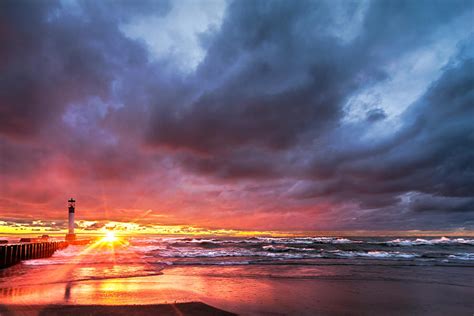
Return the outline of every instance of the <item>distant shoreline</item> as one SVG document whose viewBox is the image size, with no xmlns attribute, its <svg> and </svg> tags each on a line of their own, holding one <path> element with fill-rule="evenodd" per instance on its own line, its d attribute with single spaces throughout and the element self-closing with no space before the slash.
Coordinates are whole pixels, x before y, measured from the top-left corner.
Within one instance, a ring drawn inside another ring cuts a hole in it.
<svg viewBox="0 0 474 316">
<path fill-rule="evenodd" d="M 327 231 L 307 232 L 303 231 L 287 232 L 277 232 L 261 234 L 142 234 L 126 233 L 120 234 L 120 236 L 127 237 L 161 237 L 168 238 L 172 237 L 191 238 L 215 238 L 219 237 L 240 238 L 263 237 L 368 237 L 366 238 L 375 237 L 455 237 L 474 237 L 474 231 Z M 22 233 L 16 232 L 14 233 L 0 232 L 0 238 L 3 236 L 36 236 L 46 234 L 52 237 L 64 237 L 66 232 L 28 232 Z M 77 236 L 81 237 L 96 237 L 103 236 L 103 233 L 77 233 Z"/>
</svg>

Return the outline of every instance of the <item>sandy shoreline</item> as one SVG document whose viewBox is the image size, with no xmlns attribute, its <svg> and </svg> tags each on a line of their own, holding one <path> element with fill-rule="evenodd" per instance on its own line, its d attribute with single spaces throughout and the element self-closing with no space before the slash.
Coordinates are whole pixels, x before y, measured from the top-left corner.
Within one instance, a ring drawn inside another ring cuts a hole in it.
<svg viewBox="0 0 474 316">
<path fill-rule="evenodd" d="M 28 316 L 34 316 L 38 315 L 45 316 L 50 316 L 75 315 L 80 316 L 113 315 L 136 316 L 155 315 L 192 316 L 196 315 L 209 316 L 228 316 L 237 315 L 213 307 L 200 302 L 191 302 L 187 303 L 167 304 L 145 305 L 56 305 L 50 305 L 44 306 L 40 305 L 24 306 L 23 305 L 17 306 L 0 306 L 0 315 L 5 316 L 13 316 L 17 315 Z"/>
<path fill-rule="evenodd" d="M 211 266 L 207 267 L 173 267 L 164 269 L 162 275 L 114 279 L 67 282 L 63 283 L 27 285 L 0 284 L 0 302 L 12 313 L 4 315 L 44 315 L 27 309 L 33 306 L 44 305 L 51 315 L 67 314 L 82 315 L 94 315 L 94 308 L 103 315 L 110 314 L 108 310 L 129 315 L 164 314 L 174 303 L 199 302 L 208 305 L 206 310 L 212 313 L 213 308 L 241 315 L 397 315 L 405 314 L 418 315 L 471 315 L 474 310 L 474 287 L 470 282 L 474 277 L 474 269 L 470 267 L 388 267 L 322 266 L 318 267 L 290 266 Z M 190 307 L 187 315 L 206 315 L 203 305 L 181 305 Z M 155 313 L 149 308 L 161 308 L 163 312 Z"/>
</svg>

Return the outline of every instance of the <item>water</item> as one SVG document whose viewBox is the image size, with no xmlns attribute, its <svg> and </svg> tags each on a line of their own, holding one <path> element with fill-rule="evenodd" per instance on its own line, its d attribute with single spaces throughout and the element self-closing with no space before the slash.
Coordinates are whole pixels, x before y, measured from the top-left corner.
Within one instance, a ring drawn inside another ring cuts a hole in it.
<svg viewBox="0 0 474 316">
<path fill-rule="evenodd" d="M 463 308 L 462 312 L 472 309 L 471 297 L 474 291 L 471 280 L 474 274 L 474 240 L 470 237 L 369 238 L 351 237 L 309 237 L 287 238 L 263 237 L 241 238 L 217 237 L 210 238 L 158 237 L 135 238 L 114 243 L 100 242 L 85 246 L 72 246 L 57 252 L 50 258 L 25 261 L 15 266 L 0 271 L 0 305 L 83 304 L 117 305 L 126 304 L 150 304 L 171 302 L 202 301 L 217 307 L 243 314 L 257 314 L 261 311 L 287 314 L 312 315 L 317 310 L 347 307 L 346 315 L 353 306 L 348 301 L 385 311 L 388 297 L 397 297 L 411 314 L 417 307 L 422 312 Z"/>
<path fill-rule="evenodd" d="M 281 238 L 271 237 L 233 238 L 167 238 L 150 237 L 146 238 L 131 238 L 119 245 L 104 244 L 93 247 L 71 246 L 65 250 L 56 253 L 52 258 L 46 259 L 26 261 L 26 265 L 84 264 L 96 264 L 113 262 L 132 265 L 145 264 L 153 266 L 200 265 L 246 265 L 263 264 L 267 265 L 298 264 L 310 265 L 353 264 L 363 265 L 368 264 L 454 265 L 463 265 L 474 266 L 474 239 L 467 238 L 354 238 L 320 237 Z M 87 256 L 77 255 L 86 252 Z"/>
<path fill-rule="evenodd" d="M 270 264 L 323 264 L 369 264 L 388 260 L 416 264 L 440 265 L 459 264 L 474 264 L 474 239 L 464 238 L 350 238 L 324 237 L 275 238 L 255 237 L 246 239 L 230 238 L 172 238 L 150 239 L 131 239 L 130 248 L 151 262 L 158 262 L 170 265 L 203 265 Z"/>
<path fill-rule="evenodd" d="M 384 266 L 441 266 L 474 267 L 474 239 L 466 237 L 448 238 L 370 238 L 306 237 L 286 238 L 268 237 L 234 238 L 225 237 L 215 238 L 153 237 L 123 239 L 117 243 L 100 242 L 85 246 L 70 246 L 64 250 L 58 251 L 50 258 L 24 261 L 20 265 L 0 271 L 0 286 L 7 286 L 11 284 L 54 283 L 76 281 L 137 277 L 159 275 L 164 269 L 173 267 L 226 266 L 281 266 L 286 265 L 295 266 Z"/>
</svg>

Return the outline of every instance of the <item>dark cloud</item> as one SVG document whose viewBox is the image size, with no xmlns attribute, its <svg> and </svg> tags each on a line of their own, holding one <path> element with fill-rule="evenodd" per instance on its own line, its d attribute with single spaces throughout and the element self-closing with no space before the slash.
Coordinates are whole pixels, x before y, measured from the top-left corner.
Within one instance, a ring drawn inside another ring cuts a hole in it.
<svg viewBox="0 0 474 316">
<path fill-rule="evenodd" d="M 387 117 L 384 110 L 379 108 L 375 108 L 368 111 L 366 115 L 367 115 L 367 119 L 369 122 L 373 122 L 377 121 L 382 120 Z"/>
<path fill-rule="evenodd" d="M 25 137 L 40 133 L 41 129 L 52 123 L 58 124 L 65 108 L 72 104 L 86 103 L 89 98 L 93 96 L 107 100 L 113 91 L 113 82 L 125 74 L 128 69 L 145 65 L 147 61 L 147 54 L 143 46 L 125 37 L 120 31 L 116 20 L 111 17 L 139 14 L 154 12 L 161 14 L 166 3 L 154 1 L 141 1 L 135 6 L 129 1 L 116 1 L 112 3 L 89 1 L 80 1 L 71 7 L 55 1 L 36 2 L 32 1 L 7 1 L 1 3 L 0 18 L 2 22 L 0 40 L 9 45 L 2 45 L 0 56 L 2 56 L 0 82 L 1 87 L 0 94 L 0 133 L 12 137 Z"/>
<path fill-rule="evenodd" d="M 386 83 L 394 82 L 395 70 L 404 58 L 413 58 L 456 33 L 473 11 L 472 1 L 233 1 L 228 4 L 221 26 L 199 35 L 207 54 L 196 69 L 186 74 L 174 68 L 173 55 L 157 57 L 147 50 L 146 43 L 126 36 L 121 27 L 152 17 L 165 17 L 176 3 L 165 1 L 125 1 L 63 1 L 0 1 L 0 41 L 9 44 L 0 46 L 0 195 L 0 219 L 36 203 L 41 211 L 52 205 L 57 206 L 50 216 L 57 216 L 61 204 L 51 202 L 76 191 L 91 210 L 106 209 L 111 199 L 115 209 L 157 208 L 177 219 L 200 221 L 208 225 L 236 225 L 227 219 L 237 215 L 245 217 L 241 224 L 257 227 L 262 216 L 276 216 L 267 223 L 281 229 L 287 224 L 282 218 L 302 219 L 299 228 L 312 229 L 330 225 L 342 228 L 461 227 L 472 226 L 474 181 L 473 39 L 450 43 L 451 59 L 417 94 L 417 100 L 396 118 L 384 104 L 372 103 L 359 112 L 360 121 L 347 122 L 348 102 L 357 95 Z M 103 212 L 96 217 L 126 216 L 127 211 Z M 401 96 L 396 102 L 405 102 Z"/>
<path fill-rule="evenodd" d="M 472 106 L 474 99 L 473 88 L 473 58 L 458 57 L 446 68 L 444 73 L 412 107 L 404 115 L 404 126 L 391 142 L 376 145 L 369 150 L 356 151 L 350 150 L 340 150 L 329 162 L 323 157 L 318 157 L 314 163 L 316 168 L 322 164 L 326 168 L 333 169 L 329 176 L 332 180 L 311 184 L 298 191 L 298 196 L 307 198 L 321 196 L 332 197 L 340 201 L 352 200 L 360 202 L 361 208 L 388 208 L 394 205 L 399 205 L 400 209 L 392 212 L 398 213 L 407 209 L 414 211 L 463 211 L 472 214 L 474 207 L 472 200 L 474 189 L 472 162 L 474 158 L 474 151 L 472 145 L 474 130 L 473 118 L 474 114 Z M 415 192 L 422 194 L 405 205 L 397 203 L 406 192 Z M 410 215 L 404 214 L 397 221 L 410 220 Z M 465 221 L 467 217 L 461 216 L 459 222 Z M 316 180 L 320 177 L 316 172 Z"/>
<path fill-rule="evenodd" d="M 105 223 L 98 222 L 87 224 L 83 224 L 85 223 L 80 222 L 78 226 L 76 223 L 76 228 L 81 228 L 84 230 L 92 230 L 92 231 L 101 229 L 101 228 L 105 227 Z"/>
<path fill-rule="evenodd" d="M 266 2 L 248 3 L 235 2 L 230 6 L 220 31 L 213 40 L 205 59 L 197 70 L 195 80 L 198 91 L 195 98 L 184 104 L 171 104 L 157 107 L 148 139 L 153 145 L 179 149 L 186 149 L 209 154 L 225 151 L 237 146 L 256 146 L 274 150 L 287 149 L 296 145 L 305 132 L 318 132 L 334 126 L 341 114 L 340 106 L 350 87 L 357 84 L 354 80 L 354 74 L 361 70 L 360 65 L 350 62 L 351 51 L 342 49 L 342 44 L 317 30 L 325 27 L 324 21 L 318 22 L 318 17 L 324 16 L 329 9 L 325 3 L 303 2 L 293 3 L 282 1 L 270 5 Z M 315 31 L 303 32 L 311 27 Z"/>
<path fill-rule="evenodd" d="M 417 194 L 410 199 L 409 205 L 410 209 L 416 212 L 430 211 L 451 212 L 463 212 L 472 211 L 474 208 L 474 198 L 470 197 L 466 198 L 454 197 L 449 197 L 435 196 L 423 194 Z"/>
<path fill-rule="evenodd" d="M 199 67 L 196 76 L 200 91 L 195 99 L 188 102 L 158 105 L 147 140 L 155 146 L 177 149 L 185 149 L 210 156 L 209 165 L 224 153 L 239 153 L 235 149 L 245 147 L 255 155 L 265 155 L 265 151 L 278 151 L 313 143 L 338 127 L 343 111 L 344 102 L 359 88 L 387 78 L 381 61 L 374 62 L 373 51 L 379 46 L 390 48 L 388 43 L 401 37 L 391 26 L 385 31 L 375 27 L 376 19 L 385 20 L 384 25 L 399 25 L 403 28 L 423 21 L 427 24 L 413 36 L 419 40 L 394 46 L 398 54 L 415 49 L 429 32 L 463 12 L 463 5 L 449 7 L 449 14 L 442 13 L 446 4 L 440 3 L 432 7 L 422 3 L 414 5 L 407 2 L 391 2 L 384 5 L 376 4 L 368 10 L 361 34 L 347 44 L 330 32 L 331 27 L 335 27 L 334 14 L 329 2 L 300 1 L 296 4 L 288 1 L 278 1 L 271 4 L 264 2 L 253 3 L 235 2 L 228 8 L 225 21 L 209 48 L 206 58 Z M 368 115 L 369 120 L 382 119 L 384 110 L 372 110 Z M 228 156 L 229 165 L 237 165 L 239 158 L 235 162 Z M 354 9 L 349 11 L 349 17 L 356 14 Z"/>
<path fill-rule="evenodd" d="M 368 51 L 373 61 L 377 61 L 377 59 L 390 59 L 408 49 L 424 44 L 429 41 L 431 41 L 436 34 L 436 29 L 465 13 L 472 15 L 472 3 L 468 0 L 461 0 L 450 2 L 442 0 L 401 1 L 393 0 L 386 1 L 371 1 L 364 22 L 364 31 L 361 35 L 361 45 L 370 47 Z"/>
</svg>

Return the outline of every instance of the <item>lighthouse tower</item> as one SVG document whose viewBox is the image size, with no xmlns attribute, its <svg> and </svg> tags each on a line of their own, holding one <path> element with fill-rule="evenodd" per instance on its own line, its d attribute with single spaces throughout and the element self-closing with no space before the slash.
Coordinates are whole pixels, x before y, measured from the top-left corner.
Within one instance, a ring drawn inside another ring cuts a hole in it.
<svg viewBox="0 0 474 316">
<path fill-rule="evenodd" d="M 72 241 L 76 239 L 76 236 L 74 232 L 74 226 L 75 206 L 75 199 L 72 198 L 68 200 L 68 212 L 69 216 L 68 221 L 68 233 L 66 236 L 66 240 L 68 241 Z"/>
</svg>

